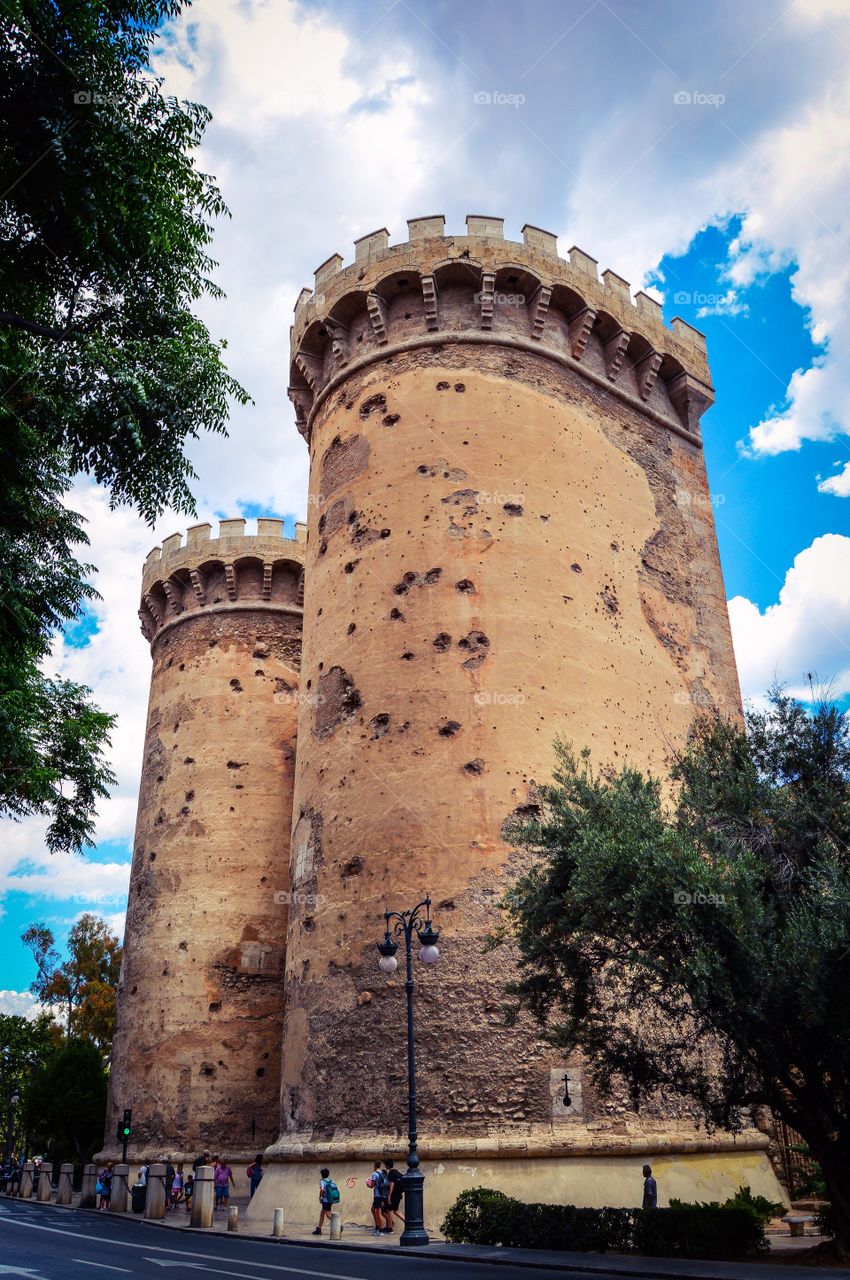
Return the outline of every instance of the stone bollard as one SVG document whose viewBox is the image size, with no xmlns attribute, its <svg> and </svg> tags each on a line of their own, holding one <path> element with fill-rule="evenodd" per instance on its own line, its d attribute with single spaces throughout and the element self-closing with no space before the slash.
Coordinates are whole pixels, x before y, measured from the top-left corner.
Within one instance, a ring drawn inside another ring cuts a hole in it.
<svg viewBox="0 0 850 1280">
<path fill-rule="evenodd" d="M 238 1206 L 231 1206 L 228 1210 L 228 1215 L 227 1228 L 228 1232 L 238 1232 L 239 1212 Z"/>
<path fill-rule="evenodd" d="M 53 1167 L 52 1163 L 42 1162 L 40 1167 L 38 1184 L 36 1198 L 38 1202 L 50 1202 L 52 1195 L 52 1177 Z"/>
<path fill-rule="evenodd" d="M 341 1215 L 339 1209 L 333 1209 L 331 1212 L 329 1234 L 330 1240 L 340 1240 L 342 1232 Z"/>
<path fill-rule="evenodd" d="M 24 1165 L 21 1175 L 19 1193 L 19 1197 L 23 1199 L 31 1199 L 33 1190 L 33 1177 L 34 1163 L 28 1161 Z"/>
<path fill-rule="evenodd" d="M 279 1238 L 284 1236 L 284 1212 L 283 1208 L 274 1208 L 272 1235 Z"/>
<path fill-rule="evenodd" d="M 96 1208 L 96 1196 L 97 1166 L 94 1164 L 85 1164 L 83 1171 L 81 1190 L 81 1195 L 79 1205 L 80 1208 Z"/>
<path fill-rule="evenodd" d="M 56 1205 L 70 1205 L 72 1202 L 73 1190 L 73 1178 L 74 1166 L 72 1162 L 65 1162 L 60 1165 L 56 1199 Z"/>
<path fill-rule="evenodd" d="M 144 1216 L 146 1220 L 162 1220 L 165 1216 L 165 1183 L 166 1165 L 162 1163 L 150 1164 L 147 1180 L 147 1195 Z"/>
<path fill-rule="evenodd" d="M 211 1228 L 213 1223 L 214 1205 L 214 1199 L 213 1166 L 203 1165 L 195 1170 L 190 1222 L 192 1228 Z"/>
<path fill-rule="evenodd" d="M 128 1208 L 128 1186 L 129 1168 L 127 1164 L 120 1163 L 114 1166 L 109 1208 L 109 1212 L 120 1213 L 126 1213 Z"/>
</svg>

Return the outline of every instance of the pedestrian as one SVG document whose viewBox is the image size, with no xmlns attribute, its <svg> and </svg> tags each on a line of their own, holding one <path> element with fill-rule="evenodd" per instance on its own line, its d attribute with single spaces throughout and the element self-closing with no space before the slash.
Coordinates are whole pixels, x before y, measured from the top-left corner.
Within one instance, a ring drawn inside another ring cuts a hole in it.
<svg viewBox="0 0 850 1280">
<path fill-rule="evenodd" d="M 252 1198 L 263 1177 L 263 1167 L 262 1169 L 263 1158 L 262 1154 L 258 1154 L 246 1170 L 246 1175 L 249 1181 L 249 1198 Z"/>
<path fill-rule="evenodd" d="M 113 1174 L 113 1163 L 109 1160 L 104 1168 L 99 1172 L 96 1185 L 96 1192 L 98 1196 L 98 1201 L 97 1208 L 104 1211 L 109 1209 L 111 1197 L 111 1189 Z"/>
<path fill-rule="evenodd" d="M 166 1156 L 164 1162 L 166 1167 L 165 1170 L 164 1180 L 165 1202 L 166 1208 L 170 1206 L 173 1186 L 176 1171 L 170 1156 Z"/>
<path fill-rule="evenodd" d="M 227 1208 L 228 1204 L 231 1184 L 236 1189 L 231 1168 L 227 1162 L 226 1157 L 222 1156 L 220 1159 L 216 1158 L 214 1169 L 215 1208 Z"/>
<path fill-rule="evenodd" d="M 147 1163 L 143 1163 L 139 1168 L 137 1178 L 138 1176 L 138 1181 L 137 1185 L 144 1187 L 146 1187 L 149 1170 L 149 1167 Z"/>
<path fill-rule="evenodd" d="M 392 1160 L 385 1160 L 384 1167 L 389 1186 L 386 1201 L 385 1217 L 386 1225 L 385 1230 L 391 1233 L 394 1229 L 394 1215 L 404 1220 L 399 1210 L 403 1194 L 403 1175 L 396 1169 Z"/>
<path fill-rule="evenodd" d="M 644 1209 L 649 1209 L 653 1210 L 657 1208 L 657 1186 L 655 1178 L 652 1175 L 652 1167 L 648 1164 L 644 1164 L 643 1169 L 644 1185 L 642 1207 Z"/>
<path fill-rule="evenodd" d="M 190 1214 L 191 1210 L 194 1187 L 194 1174 L 189 1174 L 186 1179 L 183 1194 L 186 1212 Z"/>
<path fill-rule="evenodd" d="M 385 1231 L 384 1221 L 384 1215 L 386 1207 L 386 1198 L 389 1185 L 386 1175 L 382 1169 L 380 1161 L 375 1161 L 372 1175 L 367 1179 L 366 1186 L 372 1190 L 372 1205 L 371 1209 L 374 1225 L 373 1235 L 380 1235 Z"/>
<path fill-rule="evenodd" d="M 325 1167 L 320 1170 L 319 1198 L 320 1206 L 320 1215 L 318 1224 L 313 1233 L 315 1235 L 321 1235 L 324 1221 L 326 1217 L 330 1220 L 333 1205 L 340 1201 L 340 1193 L 335 1183 L 330 1177 L 330 1170 Z"/>
<path fill-rule="evenodd" d="M 196 1157 L 192 1164 L 193 1173 L 196 1173 L 198 1168 L 201 1166 L 210 1164 L 210 1154 L 209 1150 L 204 1150 L 202 1154 Z"/>
<path fill-rule="evenodd" d="M 184 1176 L 183 1172 L 184 1166 L 182 1162 L 178 1162 L 174 1177 L 172 1182 L 171 1201 L 171 1207 L 174 1208 L 179 1204 L 182 1198 L 184 1181 Z"/>
</svg>

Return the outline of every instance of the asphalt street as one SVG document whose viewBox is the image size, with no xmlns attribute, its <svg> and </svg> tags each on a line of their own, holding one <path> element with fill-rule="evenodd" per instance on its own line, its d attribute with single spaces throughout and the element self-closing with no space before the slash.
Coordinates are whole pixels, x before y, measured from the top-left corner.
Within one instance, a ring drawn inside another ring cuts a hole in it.
<svg viewBox="0 0 850 1280">
<path fill-rule="evenodd" d="M 117 1280 L 118 1275 L 152 1278 L 184 1273 L 188 1276 L 238 1277 L 242 1280 L 283 1280 L 314 1277 L 318 1280 L 453 1280 L 528 1280 L 529 1272 L 522 1268 L 460 1261 L 443 1257 L 429 1259 L 406 1256 L 401 1248 L 375 1254 L 326 1247 L 314 1248 L 234 1236 L 185 1234 L 138 1221 L 2 1199 L 0 1203 L 0 1276 L 19 1276 L 34 1280 Z M 564 1270 L 564 1275 L 588 1276 Z"/>
</svg>

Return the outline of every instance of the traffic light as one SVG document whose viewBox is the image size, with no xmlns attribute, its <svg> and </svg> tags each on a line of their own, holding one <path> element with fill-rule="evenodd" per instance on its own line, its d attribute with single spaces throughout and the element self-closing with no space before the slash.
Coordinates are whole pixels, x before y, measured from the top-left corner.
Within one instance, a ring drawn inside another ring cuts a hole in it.
<svg viewBox="0 0 850 1280">
<path fill-rule="evenodd" d="M 132 1112 L 130 1108 L 125 1108 L 123 1115 L 123 1122 L 118 1126 L 117 1135 L 119 1141 L 125 1142 L 130 1138 L 132 1130 L 131 1123 Z"/>
</svg>

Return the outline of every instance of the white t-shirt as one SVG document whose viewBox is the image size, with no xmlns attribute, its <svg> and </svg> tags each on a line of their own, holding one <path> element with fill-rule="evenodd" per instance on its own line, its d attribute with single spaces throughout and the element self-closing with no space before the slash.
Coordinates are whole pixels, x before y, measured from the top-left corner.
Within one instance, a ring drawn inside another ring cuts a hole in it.
<svg viewBox="0 0 850 1280">
<path fill-rule="evenodd" d="M 140 1168 L 138 1174 L 138 1184 L 142 1186 L 146 1186 L 148 1171 L 148 1166 L 144 1163 Z"/>
</svg>

